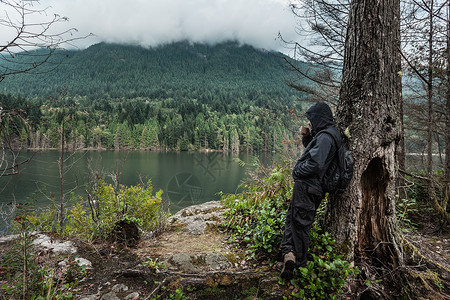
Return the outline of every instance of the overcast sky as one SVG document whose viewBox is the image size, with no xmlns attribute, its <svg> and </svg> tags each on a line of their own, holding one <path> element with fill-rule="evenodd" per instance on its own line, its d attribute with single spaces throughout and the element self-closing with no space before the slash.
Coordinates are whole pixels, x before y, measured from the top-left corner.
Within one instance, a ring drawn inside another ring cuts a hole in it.
<svg viewBox="0 0 450 300">
<path fill-rule="evenodd" d="M 289 9 L 289 0 L 125 0 L 40 0 L 41 7 L 50 6 L 47 11 L 49 15 L 56 13 L 69 18 L 69 23 L 63 25 L 78 28 L 80 36 L 92 33 L 96 36 L 85 40 L 79 46 L 84 47 L 102 41 L 124 43 L 137 43 L 147 47 L 180 40 L 188 40 L 199 42 L 215 43 L 231 39 L 269 50 L 277 50 L 285 52 L 277 36 L 280 31 L 285 39 L 292 40 L 296 38 L 294 30 L 296 21 Z"/>
</svg>

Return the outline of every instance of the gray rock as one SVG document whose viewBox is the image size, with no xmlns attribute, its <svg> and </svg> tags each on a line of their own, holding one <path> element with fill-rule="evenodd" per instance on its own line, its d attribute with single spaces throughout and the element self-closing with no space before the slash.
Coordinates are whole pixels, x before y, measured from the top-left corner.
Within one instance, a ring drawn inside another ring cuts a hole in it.
<svg viewBox="0 0 450 300">
<path fill-rule="evenodd" d="M 95 300 L 97 299 L 97 295 L 89 295 L 91 296 L 87 296 L 80 299 L 81 300 Z"/>
<path fill-rule="evenodd" d="M 21 237 L 21 235 L 17 234 L 12 234 L 14 235 L 9 235 L 1 236 L 0 239 L 0 244 L 6 244 L 11 242 L 17 239 L 20 239 Z M 27 233 L 29 234 L 27 235 L 32 237 L 38 234 L 38 232 L 34 231 Z"/>
<path fill-rule="evenodd" d="M 125 291 L 128 291 L 128 287 L 126 285 L 122 284 L 117 284 L 113 286 L 112 289 L 113 292 L 117 293 Z"/>
<path fill-rule="evenodd" d="M 75 260 L 80 267 L 82 266 L 86 266 L 86 267 L 90 268 L 92 267 L 92 263 L 88 260 L 80 257 L 76 257 L 78 258 L 75 258 Z"/>
<path fill-rule="evenodd" d="M 207 227 L 207 223 L 205 222 L 194 221 L 194 222 L 189 224 L 181 230 L 184 232 L 186 232 L 192 235 L 200 235 L 204 234 Z"/>
<path fill-rule="evenodd" d="M 192 258 L 192 255 L 191 255 L 187 253 L 179 253 L 173 255 L 166 260 L 165 263 L 168 268 L 172 270 L 177 270 L 182 271 L 188 273 L 199 273 L 201 270 L 195 266 L 194 266 Z"/>
<path fill-rule="evenodd" d="M 57 240 L 53 240 L 53 239 L 47 236 L 42 234 L 38 234 L 37 237 L 32 243 L 34 247 L 52 252 L 56 254 L 73 254 L 77 252 L 77 248 L 75 247 L 71 241 L 61 242 Z"/>
<path fill-rule="evenodd" d="M 112 291 L 108 293 L 103 295 L 100 299 L 101 300 L 120 300 L 119 296 L 118 298 L 115 292 Z"/>
<path fill-rule="evenodd" d="M 0 244 L 8 243 L 19 238 L 20 237 L 17 233 L 16 235 L 9 235 L 1 237 L 0 238 Z"/>
<path fill-rule="evenodd" d="M 209 269 L 216 270 L 221 270 L 226 269 L 232 267 L 232 265 L 228 259 L 223 255 L 219 253 L 209 253 L 205 255 L 205 261 L 206 265 Z"/>
<path fill-rule="evenodd" d="M 226 269 L 232 267 L 232 265 L 228 259 L 223 255 L 219 253 L 198 254 L 194 255 L 186 253 L 180 253 L 172 256 L 168 258 L 165 262 L 169 269 L 176 270 L 187 273 L 200 273 L 202 269 L 209 270 L 221 270 Z"/>
<path fill-rule="evenodd" d="M 138 292 L 134 292 L 128 295 L 123 299 L 127 300 L 138 299 L 140 294 Z"/>
<path fill-rule="evenodd" d="M 81 267 L 81 266 L 92 267 L 92 263 L 88 260 L 83 258 L 78 257 L 73 260 L 77 263 L 77 265 Z M 57 264 L 61 267 L 66 267 L 68 264 L 68 260 L 67 258 Z"/>
<path fill-rule="evenodd" d="M 183 227 L 183 231 L 187 232 L 193 235 L 199 235 L 203 234 L 208 227 L 216 225 L 222 222 L 224 218 L 223 216 L 224 210 L 222 203 L 219 201 L 211 201 L 206 203 L 198 205 L 188 207 L 178 212 L 169 219 L 169 224 L 173 226 L 179 227 Z"/>
</svg>

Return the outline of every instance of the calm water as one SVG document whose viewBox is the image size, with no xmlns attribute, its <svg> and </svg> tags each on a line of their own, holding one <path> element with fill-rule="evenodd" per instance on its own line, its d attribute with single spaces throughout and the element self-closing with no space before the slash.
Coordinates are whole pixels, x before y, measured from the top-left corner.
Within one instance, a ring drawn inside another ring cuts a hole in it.
<svg viewBox="0 0 450 300">
<path fill-rule="evenodd" d="M 118 178 L 119 183 L 126 185 L 136 185 L 141 177 L 145 182 L 150 178 L 157 192 L 160 188 L 164 191 L 163 198 L 169 206 L 172 213 L 191 205 L 219 199 L 218 192 L 233 193 L 237 190 L 238 186 L 245 177 L 254 157 L 250 155 L 242 154 L 238 156 L 214 152 L 210 153 L 168 152 L 170 153 L 142 152 L 87 151 L 67 154 L 64 189 L 66 193 L 73 190 L 75 194 L 84 195 L 84 188 L 93 173 L 97 173 L 109 183 L 113 183 L 111 174 L 121 174 Z M 0 178 L 0 203 L 4 215 L 8 208 L 8 203 L 22 203 L 29 199 L 33 198 L 38 206 L 47 207 L 51 202 L 50 198 L 53 194 L 58 200 L 60 196 L 60 183 L 58 161 L 60 153 L 56 151 L 38 152 L 31 161 L 21 167 L 19 175 Z M 265 164 L 271 164 L 271 157 L 257 157 Z M 243 168 L 237 161 L 236 157 L 246 163 Z"/>
</svg>

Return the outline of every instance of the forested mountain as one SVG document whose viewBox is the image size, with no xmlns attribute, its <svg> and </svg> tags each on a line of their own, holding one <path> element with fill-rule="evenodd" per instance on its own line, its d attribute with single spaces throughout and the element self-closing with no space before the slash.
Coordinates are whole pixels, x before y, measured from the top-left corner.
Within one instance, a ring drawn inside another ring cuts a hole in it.
<svg viewBox="0 0 450 300">
<path fill-rule="evenodd" d="M 25 110 L 31 126 L 27 133 L 23 132 L 20 144 L 40 148 L 59 146 L 58 131 L 62 122 L 71 123 L 66 142 L 74 148 L 87 147 L 112 148 L 146 148 L 191 149 L 208 148 L 231 151 L 275 150 L 289 134 L 268 115 L 296 106 L 301 96 L 286 85 L 284 81 L 289 74 L 284 67 L 282 54 L 268 52 L 231 42 L 211 46 L 186 42 L 179 42 L 154 48 L 101 43 L 80 51 L 59 51 L 52 58 L 52 62 L 37 70 L 35 75 L 21 74 L 7 77 L 0 84 L 3 95 L 1 101 L 4 108 L 21 108 Z M 33 59 L 29 56 L 22 59 Z"/>
<path fill-rule="evenodd" d="M 4 91 L 26 95 L 52 96 L 63 87 L 67 88 L 72 95 L 79 95 L 91 98 L 115 98 L 119 97 L 132 98 L 139 97 L 160 98 L 187 96 L 205 100 L 213 94 L 231 92 L 239 93 L 241 98 L 247 94 L 249 99 L 255 98 L 257 93 L 263 92 L 273 96 L 289 96 L 293 92 L 282 82 L 286 74 L 281 58 L 282 54 L 266 52 L 252 47 L 231 42 L 210 46 L 203 44 L 191 44 L 187 42 L 180 42 L 149 49 L 138 46 L 129 46 L 103 43 L 94 45 L 82 51 L 69 51 L 59 52 L 52 59 L 54 63 L 62 63 L 53 71 L 45 74 L 45 70 L 53 68 L 54 64 L 48 64 L 43 68 L 37 70 L 37 75 L 22 74 L 6 78 L 1 84 Z M 31 56 L 23 59 L 32 59 Z"/>
</svg>

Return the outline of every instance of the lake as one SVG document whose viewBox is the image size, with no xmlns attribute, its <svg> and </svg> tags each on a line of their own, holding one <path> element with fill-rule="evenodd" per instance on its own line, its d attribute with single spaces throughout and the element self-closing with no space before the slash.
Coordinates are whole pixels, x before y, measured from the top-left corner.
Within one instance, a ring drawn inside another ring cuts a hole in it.
<svg viewBox="0 0 450 300">
<path fill-rule="evenodd" d="M 81 152 L 66 153 L 64 189 L 66 193 L 72 191 L 77 195 L 85 195 L 84 189 L 92 174 L 98 174 L 108 182 L 113 184 L 113 174 L 118 174 L 117 179 L 120 184 L 129 185 L 136 185 L 142 177 L 144 183 L 150 178 L 157 192 L 160 188 L 164 191 L 163 198 L 173 213 L 185 207 L 192 205 L 220 199 L 219 192 L 230 193 L 236 192 L 239 185 L 246 176 L 247 171 L 255 157 L 248 154 L 231 155 L 218 152 L 181 152 L 119 151 L 85 151 Z M 20 175 L 0 177 L 0 204 L 4 214 L 7 209 L 8 203 L 24 203 L 33 198 L 38 206 L 44 207 L 50 204 L 52 194 L 59 203 L 60 187 L 60 180 L 58 163 L 60 152 L 56 151 L 37 152 L 32 160 L 20 167 Z M 257 155 L 262 164 L 271 164 L 273 155 Z M 243 166 L 238 162 L 237 158 L 246 164 Z M 21 153 L 25 157 L 32 153 Z M 71 199 L 68 195 L 64 199 Z"/>
</svg>

